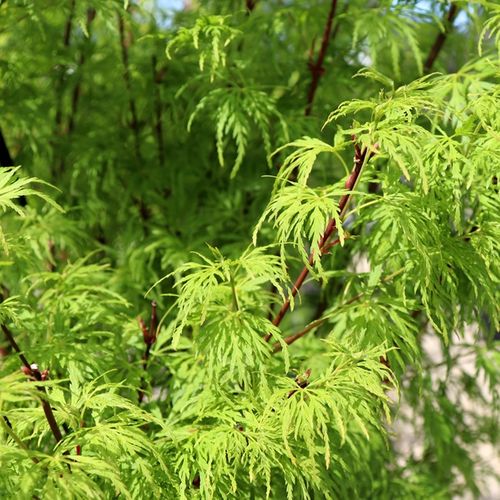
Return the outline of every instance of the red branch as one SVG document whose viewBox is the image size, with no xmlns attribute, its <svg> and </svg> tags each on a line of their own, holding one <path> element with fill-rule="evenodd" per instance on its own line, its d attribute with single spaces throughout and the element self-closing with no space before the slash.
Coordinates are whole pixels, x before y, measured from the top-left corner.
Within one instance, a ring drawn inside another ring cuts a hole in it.
<svg viewBox="0 0 500 500">
<path fill-rule="evenodd" d="M 352 196 L 352 190 L 355 186 L 361 173 L 363 166 L 367 159 L 368 149 L 361 150 L 358 145 L 355 145 L 354 167 L 345 183 L 345 189 L 349 191 L 340 198 L 338 208 L 338 215 L 341 219 L 345 214 L 349 202 Z M 312 251 L 308 259 L 308 264 L 304 266 L 302 270 L 294 283 L 290 296 L 286 300 L 272 322 L 276 327 L 280 324 L 290 307 L 291 301 L 297 294 L 307 277 L 316 257 Z M 336 221 L 333 217 L 328 223 L 324 232 L 318 243 L 318 247 L 320 252 L 319 258 L 326 253 L 333 246 L 337 244 L 340 240 L 329 241 L 331 237 L 337 229 Z M 264 335 L 264 339 L 267 343 L 271 337 L 271 333 Z M 368 159 L 372 157 L 374 153 L 370 152 Z"/>
<path fill-rule="evenodd" d="M 307 104 L 305 110 L 305 116 L 309 116 L 311 114 L 315 96 L 320 79 L 324 72 L 323 64 L 331 37 L 332 24 L 335 14 L 337 4 L 337 0 L 332 0 L 330 9 L 323 33 L 322 41 L 319 53 L 315 63 L 312 62 L 312 58 L 310 56 L 309 67 L 312 77 L 307 97 Z"/>
<path fill-rule="evenodd" d="M 428 74 L 431 70 L 433 65 L 439 54 L 452 27 L 452 24 L 459 10 L 458 6 L 454 3 L 452 3 L 447 14 L 444 24 L 444 31 L 441 31 L 437 36 L 432 46 L 428 55 L 427 59 L 424 64 L 424 72 Z"/>
<path fill-rule="evenodd" d="M 283 339 L 286 345 L 290 345 L 308 333 L 308 332 L 321 325 L 325 320 L 324 318 L 320 318 L 308 324 L 305 328 L 298 332 Z M 281 351 L 283 347 L 278 341 L 273 346 L 273 354 Z"/>
<path fill-rule="evenodd" d="M 305 335 L 310 331 L 321 325 L 326 321 L 327 317 L 322 317 L 313 321 L 308 325 L 300 331 L 294 334 L 287 336 L 283 340 L 286 345 L 290 345 Z M 344 307 L 351 304 L 363 297 L 364 293 L 359 293 L 341 305 Z M 276 342 L 273 347 L 273 354 L 282 351 L 282 345 L 278 342 Z"/>
</svg>

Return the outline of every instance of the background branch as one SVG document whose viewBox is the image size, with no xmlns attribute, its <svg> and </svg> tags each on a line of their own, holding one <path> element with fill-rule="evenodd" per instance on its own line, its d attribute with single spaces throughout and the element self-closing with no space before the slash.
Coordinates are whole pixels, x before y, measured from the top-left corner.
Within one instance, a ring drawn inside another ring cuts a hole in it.
<svg viewBox="0 0 500 500">
<path fill-rule="evenodd" d="M 320 79 L 324 72 L 323 64 L 331 38 L 332 25 L 335 14 L 337 4 L 337 0 L 332 0 L 327 20 L 325 26 L 323 34 L 321 46 L 316 60 L 313 64 L 311 59 L 309 62 L 309 67 L 312 77 L 311 82 L 307 96 L 307 102 L 305 110 L 305 115 L 308 116 L 311 114 L 316 93 Z"/>
<path fill-rule="evenodd" d="M 164 166 L 165 157 L 163 135 L 163 109 L 160 92 L 159 85 L 163 76 L 157 69 L 157 58 L 155 54 L 152 57 L 153 85 L 154 115 L 154 128 L 157 144 L 158 154 L 158 158 L 160 166 Z"/>
<path fill-rule="evenodd" d="M 139 124 L 136 105 L 133 95 L 129 59 L 129 53 L 130 37 L 127 38 L 125 31 L 125 24 L 123 15 L 118 12 L 118 22 L 120 43 L 123 67 L 124 67 L 123 77 L 125 85 L 129 98 L 129 108 L 131 119 L 129 122 L 129 126 L 132 131 L 134 138 L 136 160 L 140 160 Z"/>
<path fill-rule="evenodd" d="M 246 2 L 246 7 L 248 12 L 252 12 L 256 6 L 257 0 L 245 0 Z"/>
<path fill-rule="evenodd" d="M 453 22 L 457 15 L 459 10 L 458 6 L 454 3 L 452 3 L 449 9 L 443 24 L 444 24 L 444 31 L 441 31 L 437 36 L 431 48 L 427 58 L 424 64 L 424 72 L 428 74 L 431 70 L 445 42 L 447 37 L 453 26 Z"/>
</svg>

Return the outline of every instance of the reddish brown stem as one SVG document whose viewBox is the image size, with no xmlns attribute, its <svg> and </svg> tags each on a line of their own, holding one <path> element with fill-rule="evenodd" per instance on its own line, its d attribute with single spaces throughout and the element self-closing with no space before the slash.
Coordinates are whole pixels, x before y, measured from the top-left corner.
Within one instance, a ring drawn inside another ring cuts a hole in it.
<svg viewBox="0 0 500 500">
<path fill-rule="evenodd" d="M 290 345 L 305 335 L 312 330 L 321 325 L 325 322 L 327 318 L 319 318 L 313 321 L 302 330 L 283 339 L 286 345 Z M 346 302 L 341 305 L 343 306 L 347 306 L 360 299 L 363 295 L 363 293 L 359 293 L 350 299 Z M 273 346 L 273 354 L 282 351 L 282 345 L 277 341 Z"/>
<path fill-rule="evenodd" d="M 82 452 L 82 445 L 77 445 L 76 448 L 76 454 L 77 456 L 81 456 Z M 80 422 L 80 428 L 83 428 L 85 425 L 84 421 L 82 419 Z"/>
<path fill-rule="evenodd" d="M 276 326 L 278 326 L 289 309 L 291 304 L 291 299 L 295 297 L 303 284 L 309 273 L 310 267 L 312 267 L 315 259 L 313 253 L 310 253 L 308 260 L 308 265 L 304 267 L 294 283 L 290 297 L 286 300 L 272 322 Z M 331 243 L 327 243 L 327 241 L 336 228 L 335 223 L 331 224 L 333 220 L 331 220 L 320 242 L 319 248 L 322 256 L 331 248 L 341 241 L 338 239 Z M 266 342 L 270 339 L 269 334 L 265 338 Z"/>
<path fill-rule="evenodd" d="M 321 45 L 316 62 L 312 63 L 312 61 L 309 62 L 309 67 L 312 78 L 307 97 L 307 104 L 305 110 L 305 115 L 308 116 L 311 114 L 316 93 L 320 79 L 324 72 L 323 64 L 331 38 L 332 25 L 337 5 L 337 0 L 332 0 L 332 1 L 327 19 L 324 30 Z"/>
<path fill-rule="evenodd" d="M 147 367 L 150 354 L 150 352 L 152 344 L 147 344 L 146 347 L 145 351 L 142 358 L 142 363 L 144 371 L 147 371 Z M 138 392 L 138 401 L 140 405 L 143 401 L 145 394 L 145 387 L 146 383 L 144 377 L 142 377 L 141 380 L 140 388 Z"/>
<path fill-rule="evenodd" d="M 290 345 L 308 333 L 308 332 L 321 325 L 325 320 L 324 318 L 320 318 L 312 322 L 308 325 L 302 330 L 298 332 L 283 339 L 286 345 Z M 273 346 L 273 353 L 281 352 L 282 346 L 278 341 Z"/>
<path fill-rule="evenodd" d="M 22 352 L 14 338 L 12 333 L 6 325 L 2 324 L 1 327 L 7 340 L 18 355 L 23 365 L 23 372 L 35 380 L 39 382 L 47 379 L 47 372 L 41 372 L 36 365 L 30 365 L 27 359 Z M 46 398 L 46 389 L 42 386 L 38 386 L 37 388 L 43 395 L 41 402 L 43 410 L 50 428 L 57 443 L 62 440 L 62 434 L 55 418 L 52 408 L 45 398 Z"/>
<path fill-rule="evenodd" d="M 56 420 L 52 409 L 50 405 L 46 400 L 42 399 L 42 407 L 50 428 L 55 439 L 58 444 L 61 441 L 63 437 Z M 45 387 L 42 387 L 38 389 L 46 395 Z"/>
<path fill-rule="evenodd" d="M 458 6 L 454 3 L 452 3 L 449 9 L 444 22 L 444 31 L 441 31 L 437 36 L 431 48 L 427 58 L 424 64 L 424 72 L 428 74 L 431 70 L 443 46 L 450 31 L 451 31 L 453 22 L 459 10 Z"/>
<path fill-rule="evenodd" d="M 338 207 L 338 215 L 341 219 L 345 214 L 349 202 L 352 196 L 352 190 L 357 182 L 368 153 L 367 149 L 361 151 L 359 146 L 355 145 L 355 150 L 354 167 L 345 183 L 345 189 L 349 191 L 341 197 Z M 291 293 L 284 303 L 272 322 L 276 327 L 280 324 L 290 307 L 291 301 L 296 295 L 300 289 L 308 275 L 310 270 L 314 263 L 316 258 L 313 252 L 310 252 L 308 260 L 308 264 L 304 266 L 293 285 Z M 318 243 L 318 247 L 320 252 L 319 258 L 327 252 L 336 242 L 328 243 L 331 237 L 337 229 L 336 221 L 333 217 L 329 222 L 323 234 Z M 271 337 L 271 333 L 264 335 L 264 339 L 267 343 Z M 370 157 L 374 153 L 370 153 Z"/>
</svg>

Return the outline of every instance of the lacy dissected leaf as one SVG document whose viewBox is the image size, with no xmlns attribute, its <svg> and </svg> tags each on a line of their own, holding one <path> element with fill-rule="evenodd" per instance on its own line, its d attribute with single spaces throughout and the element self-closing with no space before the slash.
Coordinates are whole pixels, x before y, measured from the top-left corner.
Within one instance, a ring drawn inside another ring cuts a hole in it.
<svg viewBox="0 0 500 500">
<path fill-rule="evenodd" d="M 383 432 L 379 419 L 380 411 L 389 416 L 388 398 L 383 387 L 383 381 L 391 376 L 390 372 L 380 361 L 380 356 L 385 355 L 385 350 L 377 346 L 368 350 L 352 352 L 347 348 L 330 341 L 328 354 L 332 361 L 325 373 L 317 376 L 308 372 L 293 379 L 282 377 L 276 380 L 276 389 L 267 406 L 267 414 L 270 419 L 277 419 L 281 426 L 283 440 L 288 453 L 293 457 L 291 442 L 304 440 L 311 457 L 318 453 L 323 453 L 328 467 L 332 456 L 330 437 L 331 428 L 335 429 L 341 445 L 346 441 L 350 432 L 360 432 L 368 438 L 372 431 Z"/>
<path fill-rule="evenodd" d="M 182 27 L 174 37 L 167 43 L 166 50 L 167 57 L 171 58 L 173 52 L 178 51 L 182 48 L 192 46 L 198 54 L 198 62 L 200 71 L 204 71 L 205 66 L 209 66 L 210 77 L 213 81 L 218 70 L 226 65 L 227 53 L 226 55 L 227 48 L 235 38 L 241 34 L 241 31 L 232 27 L 227 24 L 231 16 L 211 15 L 200 17 L 197 19 L 193 27 L 189 28 Z"/>
<path fill-rule="evenodd" d="M 190 262 L 180 267 L 175 275 L 178 294 L 176 304 L 177 312 L 172 334 L 174 346 L 176 345 L 183 330 L 189 324 L 199 326 L 203 325 L 213 312 L 220 314 L 221 308 L 220 304 L 229 299 L 230 306 L 229 310 L 234 312 L 243 311 L 261 306 L 261 294 L 265 292 L 262 285 L 269 283 L 276 287 L 277 291 L 284 300 L 288 278 L 282 262 L 277 255 L 269 255 L 269 248 L 248 248 L 239 259 L 225 259 L 218 249 L 211 247 L 212 259 L 198 255 L 202 262 Z"/>
<path fill-rule="evenodd" d="M 260 90 L 229 85 L 228 87 L 213 90 L 200 100 L 189 119 L 188 126 L 189 131 L 193 122 L 204 110 L 213 115 L 212 119 L 215 125 L 218 161 L 221 166 L 225 165 L 225 152 L 228 141 L 233 140 L 236 146 L 236 157 L 231 172 L 231 177 L 235 176 L 240 168 L 248 148 L 249 138 L 253 135 L 256 127 L 263 142 L 264 150 L 268 157 L 271 152 L 271 126 L 274 119 L 286 134 L 286 125 L 281 115 L 278 111 L 274 99 Z"/>
<path fill-rule="evenodd" d="M 281 246 L 282 256 L 286 251 L 286 245 L 292 244 L 300 254 L 305 263 L 309 261 L 309 251 L 317 256 L 321 255 L 320 241 L 330 220 L 334 219 L 340 243 L 344 244 L 345 234 L 340 217 L 338 206 L 338 200 L 346 191 L 336 186 L 314 189 L 295 183 L 281 189 L 275 193 L 254 230 L 254 242 L 256 241 L 257 233 L 266 220 L 273 223 L 273 227 L 276 228 L 276 238 Z M 320 259 L 318 258 L 314 261 L 320 270 Z"/>
</svg>

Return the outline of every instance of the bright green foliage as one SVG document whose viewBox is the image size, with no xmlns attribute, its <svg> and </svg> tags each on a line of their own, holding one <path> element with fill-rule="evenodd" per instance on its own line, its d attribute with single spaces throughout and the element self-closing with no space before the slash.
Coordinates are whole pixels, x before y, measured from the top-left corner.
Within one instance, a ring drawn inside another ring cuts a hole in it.
<svg viewBox="0 0 500 500">
<path fill-rule="evenodd" d="M 494 336 L 500 327 L 500 210 L 498 181 L 500 160 L 499 9 L 495 2 L 275 0 L 194 0 L 178 11 L 162 11 L 154 1 L 0 0 L 0 394 L 0 498 L 100 499 L 115 498 L 215 499 L 412 498 L 494 497 L 499 470 L 480 456 L 481 446 L 498 446 L 500 356 Z"/>
<path fill-rule="evenodd" d="M 286 254 L 284 246 L 288 243 L 293 243 L 307 264 L 308 259 L 307 242 L 311 242 L 311 249 L 316 255 L 320 253 L 318 243 L 331 217 L 335 217 L 337 223 L 339 240 L 343 243 L 345 235 L 338 212 L 337 198 L 343 195 L 347 191 L 339 189 L 336 185 L 315 189 L 294 183 L 281 189 L 274 195 L 257 226 L 257 231 L 266 219 L 274 221 L 278 239 L 281 243 L 282 255 Z M 320 259 L 315 262 L 320 266 Z M 254 241 L 257 235 L 254 231 Z"/>
</svg>

